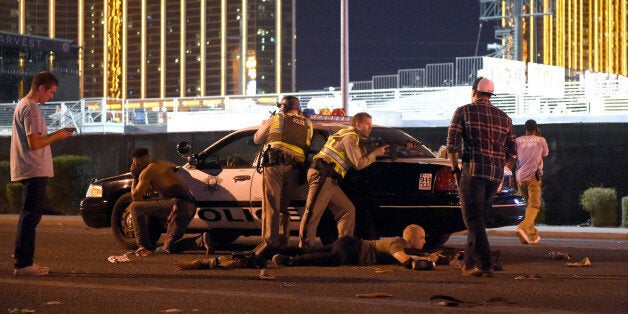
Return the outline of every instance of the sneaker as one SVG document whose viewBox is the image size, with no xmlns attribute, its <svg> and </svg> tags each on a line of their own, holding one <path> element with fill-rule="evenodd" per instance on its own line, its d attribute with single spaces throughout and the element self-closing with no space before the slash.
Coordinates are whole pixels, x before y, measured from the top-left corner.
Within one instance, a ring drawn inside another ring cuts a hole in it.
<svg viewBox="0 0 628 314">
<path fill-rule="evenodd" d="M 280 266 L 289 266 L 291 261 L 291 257 L 289 256 L 277 254 L 276 254 L 272 257 L 272 261 L 275 265 Z"/>
<path fill-rule="evenodd" d="M 49 274 L 49 267 L 46 267 L 35 264 L 33 264 L 33 265 L 21 268 L 15 268 L 13 272 L 14 277 L 15 276 L 44 276 Z"/>
<path fill-rule="evenodd" d="M 211 238 L 208 232 L 203 232 L 201 236 L 202 244 L 206 251 L 206 255 L 208 255 L 215 252 L 212 244 Z"/>
<path fill-rule="evenodd" d="M 523 229 L 517 227 L 516 234 L 519 238 L 522 244 L 530 244 L 530 241 L 527 235 Z"/>
<path fill-rule="evenodd" d="M 462 272 L 463 276 L 468 277 L 480 277 L 484 275 L 486 275 L 486 277 L 494 277 L 494 271 L 491 269 L 487 270 L 483 270 L 476 267 L 475 267 L 471 269 L 463 269 Z"/>
<path fill-rule="evenodd" d="M 538 236 L 533 240 L 529 242 L 532 244 L 538 244 L 540 242 L 541 238 L 542 237 Z"/>
</svg>

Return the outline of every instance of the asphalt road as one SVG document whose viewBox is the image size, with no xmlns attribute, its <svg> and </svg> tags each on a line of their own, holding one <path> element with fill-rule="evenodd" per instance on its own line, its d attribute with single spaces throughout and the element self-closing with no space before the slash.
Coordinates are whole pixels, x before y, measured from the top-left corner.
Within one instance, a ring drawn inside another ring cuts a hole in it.
<svg viewBox="0 0 628 314">
<path fill-rule="evenodd" d="M 152 313 L 165 312 L 208 313 L 212 312 L 287 313 L 301 312 L 310 313 L 378 313 L 463 311 L 468 312 L 582 312 L 625 313 L 628 308 L 628 246 L 623 234 L 618 238 L 579 238 L 553 237 L 548 232 L 540 245 L 522 246 L 513 235 L 490 235 L 492 249 L 501 251 L 500 261 L 504 269 L 493 278 L 465 278 L 455 266 L 442 265 L 431 271 L 414 271 L 396 266 L 364 267 L 351 266 L 330 268 L 312 267 L 284 267 L 267 269 L 274 280 L 260 280 L 258 269 L 204 270 L 179 270 L 175 263 L 205 258 L 201 251 L 175 255 L 162 255 L 140 258 L 131 255 L 131 261 L 113 264 L 107 257 L 126 253 L 115 241 L 109 229 L 93 229 L 74 224 L 58 223 L 43 223 L 38 227 L 36 259 L 38 263 L 51 267 L 51 275 L 44 277 L 12 277 L 12 249 L 16 225 L 6 222 L 0 224 L 0 311 L 17 309 L 48 313 Z M 249 249 L 256 244 L 257 238 L 242 238 L 232 246 L 224 248 L 217 254 L 228 254 L 233 251 Z M 574 258 L 570 261 L 547 259 L 548 252 L 566 252 Z M 453 248 L 463 248 L 465 236 L 457 234 L 446 245 Z M 591 267 L 567 267 L 565 262 L 576 262 L 585 257 L 591 260 Z M 465 302 L 441 302 L 429 299 L 439 295 L 449 296 Z M 383 293 L 390 296 L 375 298 L 359 298 L 355 295 L 366 293 Z"/>
</svg>

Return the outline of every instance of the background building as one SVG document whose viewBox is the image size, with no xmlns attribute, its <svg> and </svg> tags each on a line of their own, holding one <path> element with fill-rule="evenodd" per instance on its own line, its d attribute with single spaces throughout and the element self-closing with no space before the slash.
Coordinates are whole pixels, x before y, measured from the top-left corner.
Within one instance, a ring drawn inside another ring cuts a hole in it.
<svg viewBox="0 0 628 314">
<path fill-rule="evenodd" d="M 628 76 L 628 0 L 480 0 L 481 8 L 480 21 L 497 21 L 495 36 L 500 42 L 490 46 L 496 51 L 491 56 L 563 67 L 570 70 L 572 74 L 588 71 L 617 74 Z"/>
<path fill-rule="evenodd" d="M 53 0 L 43 1 L 19 0 L 4 3 L 0 16 L 0 30 L 22 35 L 26 34 L 69 40 L 80 48 L 76 62 L 80 76 L 80 98 L 102 97 L 115 98 L 151 98 L 292 92 L 294 88 L 294 0 L 242 0 L 238 1 L 216 0 L 193 1 L 187 0 L 152 1 L 144 0 Z"/>
</svg>

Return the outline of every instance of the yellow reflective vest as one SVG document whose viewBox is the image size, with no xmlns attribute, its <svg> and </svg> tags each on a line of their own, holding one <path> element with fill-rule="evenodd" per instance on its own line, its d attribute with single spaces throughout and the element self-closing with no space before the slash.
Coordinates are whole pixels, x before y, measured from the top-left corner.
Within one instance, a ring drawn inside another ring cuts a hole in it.
<svg viewBox="0 0 628 314">
<path fill-rule="evenodd" d="M 355 131 L 353 127 L 344 128 L 329 137 L 327 141 L 319 153 L 314 156 L 314 159 L 319 158 L 323 158 L 328 159 L 335 163 L 334 170 L 343 177 L 344 177 L 351 166 L 351 162 L 349 161 L 347 156 L 344 151 L 340 151 L 334 148 L 337 141 L 342 141 L 344 137 L 349 136 L 354 136 L 356 143 L 356 147 L 359 143 L 359 135 Z"/>
<path fill-rule="evenodd" d="M 274 116 L 272 123 L 268 130 L 268 136 L 266 141 L 266 145 L 269 145 L 273 148 L 277 148 L 294 156 L 297 162 L 302 162 L 306 159 L 305 151 L 310 145 L 313 132 L 311 121 L 307 118 L 301 115 L 289 114 L 279 114 Z"/>
</svg>

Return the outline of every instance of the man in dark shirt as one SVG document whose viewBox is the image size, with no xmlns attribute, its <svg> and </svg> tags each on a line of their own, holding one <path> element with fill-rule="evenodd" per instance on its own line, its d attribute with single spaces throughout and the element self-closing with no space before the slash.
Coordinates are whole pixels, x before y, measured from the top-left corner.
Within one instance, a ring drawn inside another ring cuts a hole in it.
<svg viewBox="0 0 628 314">
<path fill-rule="evenodd" d="M 484 275 L 493 276 L 493 267 L 490 257 L 490 247 L 487 236 L 485 219 L 487 212 L 492 206 L 493 198 L 502 179 L 506 161 L 510 162 L 516 154 L 516 144 L 511 119 L 502 111 L 491 104 L 489 99 L 493 96 L 494 86 L 493 82 L 485 78 L 480 77 L 474 83 L 472 89 L 472 103 L 459 107 L 453 115 L 448 131 L 447 148 L 453 171 L 458 179 L 459 195 L 463 218 L 468 231 L 468 235 L 464 257 L 465 265 L 462 275 L 478 277 Z M 462 158 L 462 169 L 459 168 L 458 158 Z M 460 157 L 460 149 L 462 145 L 462 154 Z"/>
<path fill-rule="evenodd" d="M 332 244 L 321 248 L 312 249 L 308 254 L 293 256 L 282 255 L 278 254 L 274 256 L 272 260 L 274 264 L 282 266 L 329 266 L 352 265 L 368 265 L 389 264 L 398 263 L 409 268 L 414 267 L 412 263 L 418 260 L 430 261 L 435 263 L 439 257 L 439 253 L 423 254 L 420 256 L 410 255 L 406 253 L 406 249 L 411 250 L 421 250 L 425 243 L 425 232 L 422 227 L 415 224 L 411 224 L 404 229 L 402 237 L 396 237 L 377 240 L 364 240 L 358 237 L 350 235 L 346 235 L 340 238 Z"/>
</svg>

